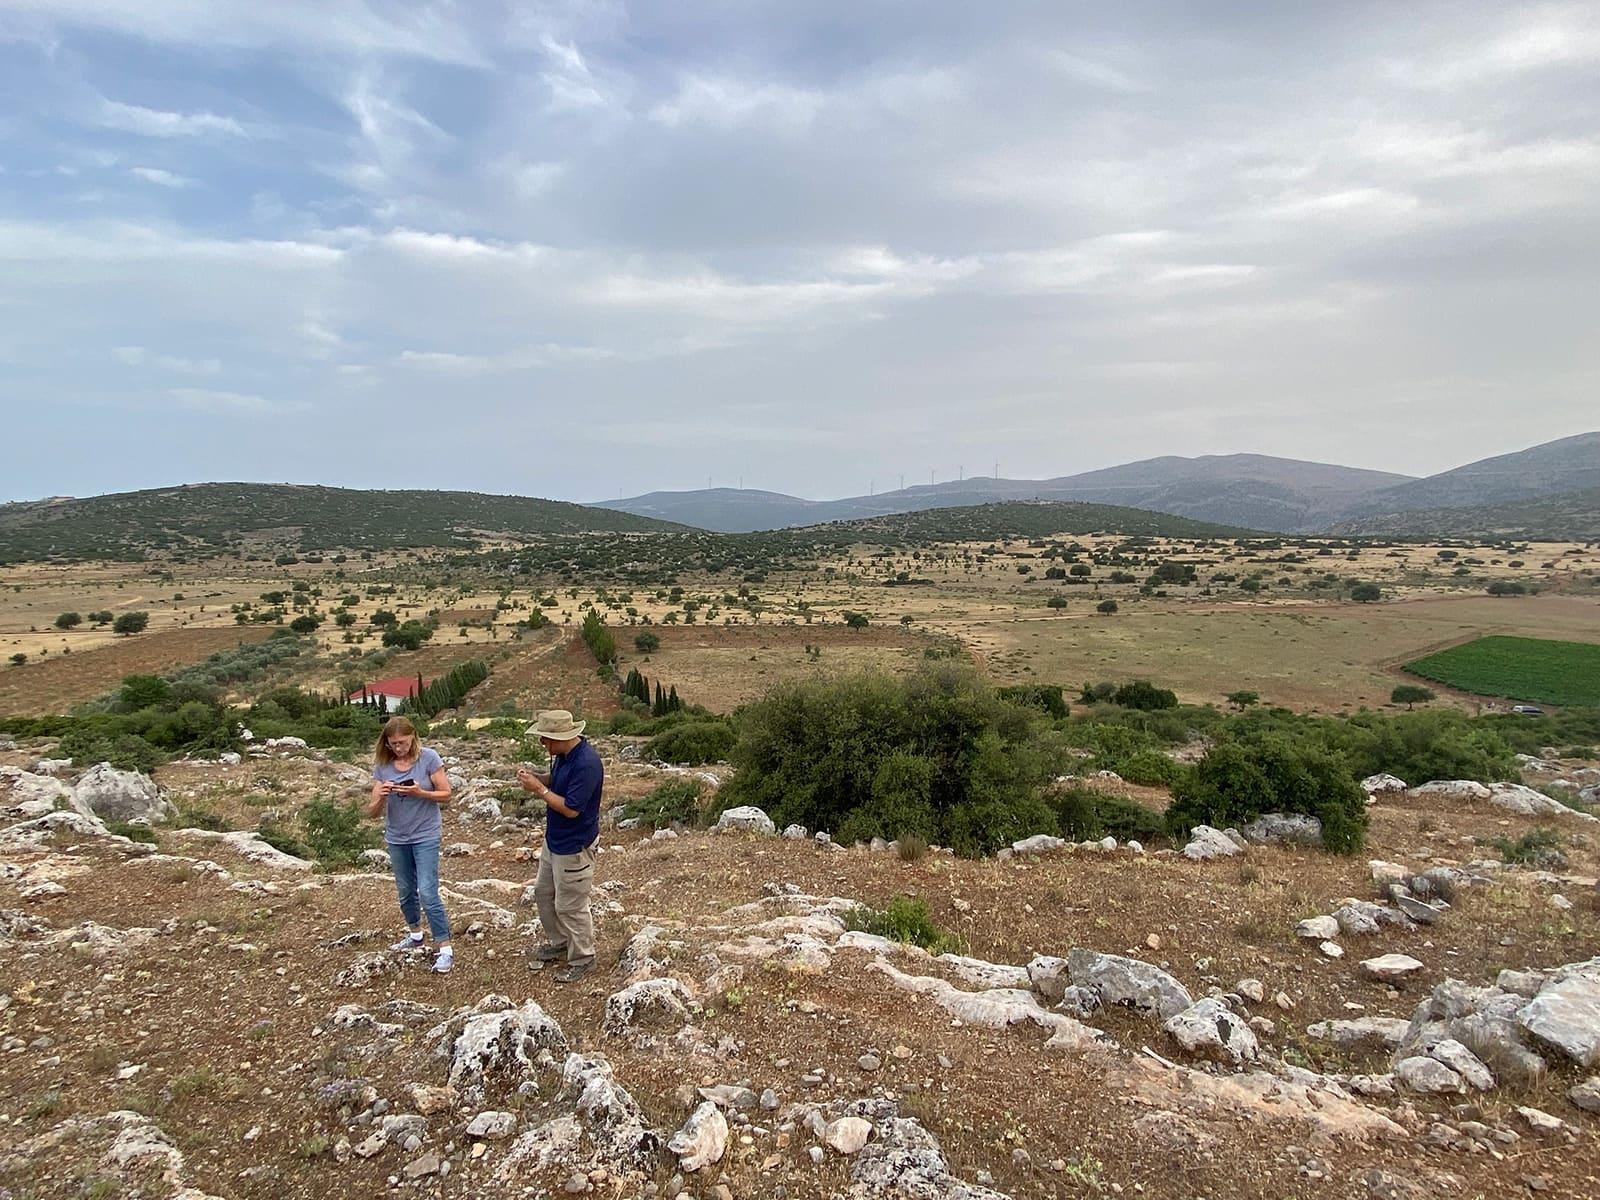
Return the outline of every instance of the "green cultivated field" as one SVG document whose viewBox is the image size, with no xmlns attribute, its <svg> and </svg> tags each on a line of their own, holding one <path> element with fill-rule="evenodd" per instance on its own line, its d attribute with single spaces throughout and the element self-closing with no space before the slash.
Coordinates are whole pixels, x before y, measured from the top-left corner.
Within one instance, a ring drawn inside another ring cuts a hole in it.
<svg viewBox="0 0 1600 1200">
<path fill-rule="evenodd" d="M 1498 636 L 1488 636 L 1423 658 L 1405 666 L 1406 672 L 1474 694 L 1570 706 L 1600 706 L 1600 645 L 1565 641 Z"/>
</svg>

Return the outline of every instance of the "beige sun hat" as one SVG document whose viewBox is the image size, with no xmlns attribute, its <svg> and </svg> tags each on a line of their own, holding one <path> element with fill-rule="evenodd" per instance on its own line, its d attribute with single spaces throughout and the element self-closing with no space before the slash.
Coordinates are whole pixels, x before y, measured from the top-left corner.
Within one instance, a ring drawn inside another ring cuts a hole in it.
<svg viewBox="0 0 1600 1200">
<path fill-rule="evenodd" d="M 535 724 L 527 731 L 531 734 L 554 741 L 565 741 L 581 736 L 586 724 L 585 720 L 574 722 L 570 710 L 546 710 L 538 713 Z"/>
</svg>

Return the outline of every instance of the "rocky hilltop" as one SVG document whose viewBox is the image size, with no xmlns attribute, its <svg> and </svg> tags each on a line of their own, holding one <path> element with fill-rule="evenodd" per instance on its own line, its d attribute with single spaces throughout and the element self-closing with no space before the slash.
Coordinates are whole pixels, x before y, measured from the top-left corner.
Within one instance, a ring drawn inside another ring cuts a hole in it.
<svg viewBox="0 0 1600 1200">
<path fill-rule="evenodd" d="M 491 741 L 441 745 L 460 792 L 448 816 L 444 895 L 460 946 L 452 974 L 430 975 L 425 956 L 385 951 L 397 924 L 381 850 L 360 870 L 325 871 L 242 830 L 185 828 L 180 814 L 204 809 L 244 824 L 264 811 L 361 792 L 366 771 L 287 741 L 226 762 L 172 762 L 153 778 L 51 759 L 47 742 L 0 749 L 0 1196 L 235 1198 L 423 1196 L 897 1197 L 926 1200 L 1078 1195 L 1438 1197 L 1600 1193 L 1600 976 L 1596 820 L 1551 798 L 1594 799 L 1600 769 L 1583 762 L 1527 760 L 1521 786 L 1370 779 L 1372 834 L 1363 857 L 1328 856 L 1293 821 L 1244 831 L 1206 830 L 1174 848 L 1032 839 L 988 862 L 838 843 L 746 810 L 713 831 L 606 829 L 595 896 L 603 969 L 567 988 L 525 958 L 538 933 L 530 892 L 540 827 L 494 799 L 510 778 Z M 922 901 L 942 940 L 926 948 L 863 929 L 900 896 Z M 642 794 L 671 771 L 607 744 L 611 799 Z M 1543 862 L 1518 866 L 1497 848 L 1539 828 Z"/>
</svg>

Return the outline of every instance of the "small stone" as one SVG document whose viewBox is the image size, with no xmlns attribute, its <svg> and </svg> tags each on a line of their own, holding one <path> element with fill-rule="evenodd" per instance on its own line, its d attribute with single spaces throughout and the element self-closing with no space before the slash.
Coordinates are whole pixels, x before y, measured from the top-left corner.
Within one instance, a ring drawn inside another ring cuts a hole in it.
<svg viewBox="0 0 1600 1200">
<path fill-rule="evenodd" d="M 1558 1118 L 1539 1109 L 1528 1106 L 1520 1106 L 1515 1110 L 1535 1132 L 1548 1134 L 1560 1132 L 1565 1127 L 1565 1123 Z"/>
<path fill-rule="evenodd" d="M 1424 964 L 1408 955 L 1391 953 L 1363 961 L 1360 965 L 1361 969 L 1369 978 L 1385 982 L 1403 979 L 1423 970 Z"/>
<path fill-rule="evenodd" d="M 1344 956 L 1344 949 L 1337 943 L 1330 940 L 1322 942 L 1319 947 L 1320 952 L 1327 958 L 1337 960 Z"/>
<path fill-rule="evenodd" d="M 1303 940 L 1322 941 L 1338 938 L 1340 931 L 1338 921 L 1332 916 L 1323 915 L 1302 920 L 1296 925 L 1296 935 Z"/>
<path fill-rule="evenodd" d="M 440 1168 L 440 1161 L 437 1155 L 431 1152 L 419 1156 L 406 1164 L 402 1172 L 405 1179 L 414 1180 L 437 1173 Z"/>
<path fill-rule="evenodd" d="M 860 1056 L 857 1061 L 860 1069 L 865 1072 L 874 1072 L 880 1069 L 881 1065 L 881 1061 L 877 1054 L 867 1053 Z"/>
<path fill-rule="evenodd" d="M 808 1156 L 813 1163 L 820 1165 L 824 1160 L 825 1154 L 822 1148 L 818 1146 L 812 1146 L 807 1149 Z"/>
<path fill-rule="evenodd" d="M 779 1098 L 775 1090 L 770 1087 L 762 1091 L 759 1098 L 759 1104 L 761 1109 L 768 1111 L 776 1110 L 779 1106 Z"/>
<path fill-rule="evenodd" d="M 1240 980 L 1234 987 L 1240 996 L 1254 1003 L 1262 1003 L 1265 999 L 1265 991 L 1264 986 L 1260 980 L 1251 978 Z"/>
<path fill-rule="evenodd" d="M 821 1141 L 840 1155 L 850 1156 L 859 1152 L 866 1144 L 871 1134 L 872 1128 L 871 1123 L 860 1117 L 846 1116 L 829 1123 L 823 1131 Z"/>
<path fill-rule="evenodd" d="M 568 1177 L 563 1186 L 564 1190 L 570 1194 L 578 1194 L 588 1190 L 589 1182 L 586 1175 L 579 1173 L 574 1173 Z"/>
</svg>

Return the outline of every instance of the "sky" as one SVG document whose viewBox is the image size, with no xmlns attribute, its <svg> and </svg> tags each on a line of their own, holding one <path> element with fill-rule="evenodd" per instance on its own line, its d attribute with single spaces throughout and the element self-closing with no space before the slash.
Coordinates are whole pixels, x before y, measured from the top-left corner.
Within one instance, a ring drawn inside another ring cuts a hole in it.
<svg viewBox="0 0 1600 1200">
<path fill-rule="evenodd" d="M 0 423 L 8 449 L 0 500 L 225 480 L 461 489 L 588 501 L 716 484 L 830 498 L 979 473 L 1041 479 L 1163 454 L 1264 453 L 1422 475 L 1600 426 L 1600 5 L 1341 0 L 1340 4 L 722 0 L 382 3 L 377 0 L 0 0 Z"/>
</svg>

